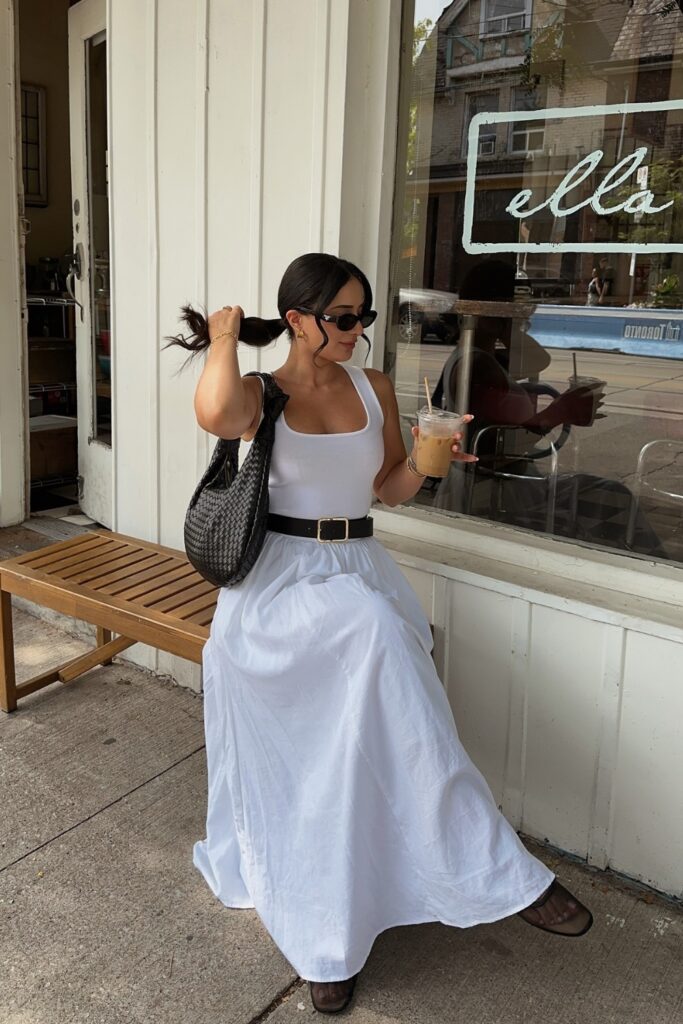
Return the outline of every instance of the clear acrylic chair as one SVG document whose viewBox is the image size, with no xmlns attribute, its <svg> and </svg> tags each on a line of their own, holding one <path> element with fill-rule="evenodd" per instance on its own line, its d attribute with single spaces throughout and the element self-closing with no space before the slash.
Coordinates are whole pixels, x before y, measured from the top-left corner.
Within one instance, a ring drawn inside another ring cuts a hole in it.
<svg viewBox="0 0 683 1024">
<path fill-rule="evenodd" d="M 473 438 L 471 452 L 478 456 L 483 441 L 493 434 L 495 438 L 495 449 L 490 458 L 492 462 L 491 469 L 479 462 L 470 467 L 465 504 L 466 513 L 471 514 L 475 483 L 478 475 L 482 474 L 490 479 L 492 486 L 490 504 L 490 517 L 497 520 L 504 511 L 504 481 L 533 482 L 536 486 L 545 479 L 547 490 L 545 521 L 545 528 L 548 533 L 554 532 L 558 474 L 558 444 L 547 437 L 539 438 L 543 449 L 532 447 L 527 450 L 524 445 L 516 447 L 514 451 L 506 447 L 509 435 L 518 438 L 525 427 L 494 425 L 480 429 Z M 540 459 L 548 457 L 549 461 L 548 472 L 541 475 L 524 471 L 531 462 L 535 466 Z M 522 471 L 512 471 L 516 465 L 522 466 Z"/>
<path fill-rule="evenodd" d="M 633 548 L 641 498 L 645 496 L 660 498 L 667 503 L 679 504 L 683 505 L 683 440 L 673 440 L 663 439 L 649 442 L 641 448 L 637 462 L 626 536 L 626 546 Z M 661 461 L 657 462 L 655 457 L 666 452 L 673 454 L 674 458 L 681 457 L 682 467 L 679 475 L 680 483 L 680 490 L 667 489 L 672 485 L 660 486 L 647 479 L 648 475 L 663 467 Z"/>
</svg>

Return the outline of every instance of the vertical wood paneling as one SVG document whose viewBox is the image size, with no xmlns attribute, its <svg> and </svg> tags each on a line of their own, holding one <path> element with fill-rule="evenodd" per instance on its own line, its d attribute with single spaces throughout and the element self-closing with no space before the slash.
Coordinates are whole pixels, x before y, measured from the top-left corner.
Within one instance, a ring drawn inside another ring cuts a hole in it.
<svg viewBox="0 0 683 1024">
<path fill-rule="evenodd" d="M 195 85 L 197 100 L 197 113 L 195 123 L 195 275 L 194 300 L 206 309 L 208 293 L 207 262 L 208 233 L 207 228 L 208 208 L 207 179 L 208 113 L 209 83 L 208 63 L 209 55 L 209 0 L 203 0 L 196 5 L 196 30 L 197 52 Z M 195 436 L 195 481 L 200 478 L 209 461 L 212 438 L 198 426 L 193 416 Z M 204 362 L 196 358 L 193 362 L 192 389 L 193 393 Z"/>
<path fill-rule="evenodd" d="M 150 302 L 149 311 L 150 337 L 152 344 L 147 346 L 150 361 L 149 378 L 152 384 L 148 396 L 148 428 L 150 432 L 149 447 L 151 458 L 150 470 L 153 486 L 148 493 L 149 507 L 149 521 L 152 531 L 152 539 L 159 542 L 161 538 L 160 508 L 162 503 L 161 486 L 161 417 L 159 389 L 160 352 L 160 283 L 159 250 L 160 233 L 159 218 L 159 140 L 158 117 L 159 88 L 158 69 L 159 31 L 159 0 L 153 0 L 147 7 L 147 34 L 151 44 L 146 65 L 146 93 L 149 98 L 149 110 L 150 120 L 147 138 L 148 152 L 147 160 L 150 171 L 148 179 L 148 198 L 150 222 L 150 244 L 148 269 Z"/>
<path fill-rule="evenodd" d="M 197 126 L 203 123 L 205 92 L 197 88 L 205 74 L 205 50 L 198 11 L 205 8 L 205 0 L 189 5 L 179 0 L 164 0 L 164 16 L 159 22 L 157 32 L 157 87 L 156 204 L 158 212 L 158 298 L 160 327 L 157 333 L 156 353 L 161 352 L 162 338 L 177 330 L 179 307 L 189 299 L 198 304 L 204 299 L 204 282 L 198 278 L 198 270 L 204 267 L 204 212 L 193 197 L 205 191 L 201 131 Z M 176 547 L 182 546 L 182 528 L 185 510 L 196 481 L 194 473 L 195 460 L 179 456 L 192 456 L 197 427 L 192 401 L 194 384 L 199 366 L 180 372 L 188 354 L 176 347 L 162 352 L 159 403 L 160 500 L 159 505 L 160 536 L 163 543 Z"/>
<path fill-rule="evenodd" d="M 614 783 L 616 775 L 618 746 L 621 718 L 626 631 L 621 627 L 604 625 L 603 630 L 603 656 L 602 660 L 603 682 L 600 696 L 599 719 L 598 760 L 593 806 L 591 810 L 588 858 L 591 864 L 604 869 L 609 863 L 610 844 L 614 817 Z"/>
<path fill-rule="evenodd" d="M 526 751 L 529 660 L 531 632 L 531 604 L 519 599 L 510 599 L 511 611 L 511 651 L 509 708 L 505 755 L 505 773 L 503 791 L 502 808 L 508 819 L 516 828 L 520 827 L 522 819 L 526 772 Z"/>
<path fill-rule="evenodd" d="M 683 869 L 681 863 L 683 844 L 683 748 L 681 724 L 683 720 L 683 645 L 645 634 L 629 633 L 626 643 L 621 719 L 616 770 L 610 860 L 613 867 L 679 897 L 683 895 Z"/>
<path fill-rule="evenodd" d="M 122 0 L 111 6 L 111 144 L 110 165 L 112 169 L 111 228 L 115 258 L 116 352 L 112 364 L 114 396 L 120 407 L 113 453 L 117 464 L 116 527 L 123 532 L 148 539 L 156 539 L 158 494 L 157 441 L 154 430 L 158 378 L 156 374 L 157 321 L 155 184 L 155 84 L 149 69 L 155 62 L 155 0 Z"/>
<path fill-rule="evenodd" d="M 207 208 L 207 301 L 209 311 L 227 304 L 240 304 L 248 315 L 258 315 L 260 267 L 260 188 L 262 157 L 259 139 L 262 129 L 261 98 L 265 59 L 263 34 L 264 0 L 246 4 L 231 0 L 209 0 L 208 80 L 206 194 Z M 258 368 L 258 350 L 241 345 L 240 364 L 244 372 Z"/>
<path fill-rule="evenodd" d="M 510 676 L 511 669 L 510 648 L 512 606 L 508 599 L 468 585 L 451 583 L 449 657 L 447 693 L 453 710 L 459 734 L 465 748 L 487 780 L 498 803 L 502 802 L 509 710 Z"/>
<path fill-rule="evenodd" d="M 327 139 L 326 132 L 327 127 L 330 13 L 330 0 L 317 0 L 314 17 L 312 54 L 314 63 L 313 72 L 313 87 L 311 95 L 311 172 L 309 230 L 307 249 L 311 251 L 321 251 L 323 246 L 323 222 L 325 198 L 326 158 Z"/>
<path fill-rule="evenodd" d="M 256 0 L 252 6 L 252 30 L 251 41 L 253 57 L 253 68 L 251 78 L 251 141 L 250 150 L 251 166 L 250 219 L 251 223 L 248 243 L 249 257 L 248 263 L 250 275 L 248 294 L 246 300 L 253 315 L 261 315 L 263 303 L 262 288 L 262 268 L 261 253 L 263 241 L 263 172 L 264 118 L 266 51 L 266 0 Z M 255 351 L 254 356 L 260 367 L 260 354 Z"/>
<path fill-rule="evenodd" d="M 328 29 L 325 132 L 325 171 L 322 183 L 322 234 L 320 246 L 323 251 L 346 256 L 340 247 L 340 237 L 342 217 L 342 189 L 344 149 L 348 141 L 345 135 L 345 114 L 347 102 L 347 72 L 349 21 L 349 0 L 328 0 Z"/>
<path fill-rule="evenodd" d="M 205 260 L 206 176 L 205 153 L 206 97 L 206 30 L 207 0 L 188 5 L 179 0 L 163 0 L 163 14 L 157 25 L 156 66 L 157 99 L 156 164 L 156 194 L 158 242 L 158 301 L 160 325 L 156 352 L 161 352 L 161 338 L 176 331 L 179 306 L 190 298 L 196 305 L 206 302 Z M 200 450 L 202 472 L 206 462 L 206 436 L 197 426 L 191 397 L 202 362 L 180 372 L 187 354 L 179 349 L 168 349 L 161 354 L 159 401 L 159 522 L 161 542 L 182 549 L 185 509 L 196 483 L 197 446 Z M 198 669 L 182 660 L 160 652 L 158 667 L 178 680 L 196 687 L 199 679 Z"/>
<path fill-rule="evenodd" d="M 265 86 L 263 148 L 263 211 L 261 261 L 262 283 L 262 312 L 267 316 L 277 315 L 277 289 L 284 270 L 291 260 L 311 248 L 311 208 L 318 200 L 320 176 L 313 164 L 320 159 L 320 139 L 316 133 L 320 122 L 320 112 L 316 117 L 316 96 L 321 72 L 317 50 L 321 30 L 320 9 L 326 5 L 316 0 L 301 0 L 296 4 L 283 4 L 275 0 L 268 0 L 266 8 Z M 276 345 L 262 351 L 261 363 L 264 369 L 274 369 L 286 358 L 288 343 L 284 337 Z"/>
<path fill-rule="evenodd" d="M 603 685 L 603 624 L 535 604 L 532 613 L 527 700 L 526 766 L 522 828 L 533 835 L 548 838 L 565 849 L 583 856 L 587 854 L 598 759 L 600 697 Z"/>
</svg>

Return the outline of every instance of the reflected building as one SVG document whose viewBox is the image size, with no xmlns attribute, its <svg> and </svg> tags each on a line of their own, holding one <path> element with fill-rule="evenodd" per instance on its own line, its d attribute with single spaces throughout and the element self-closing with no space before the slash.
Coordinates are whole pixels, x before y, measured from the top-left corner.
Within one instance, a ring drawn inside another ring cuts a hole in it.
<svg viewBox="0 0 683 1024">
<path fill-rule="evenodd" d="M 677 6 L 658 0 L 607 3 L 589 0 L 561 7 L 543 0 L 456 0 L 445 7 L 415 59 L 405 204 L 406 235 L 402 261 L 418 261 L 424 287 L 456 292 L 469 268 L 481 258 L 463 247 L 469 125 L 476 114 L 504 115 L 498 122 L 482 124 L 476 139 L 476 181 L 473 240 L 481 244 L 526 244 L 528 250 L 503 256 L 516 264 L 519 291 L 548 301 L 584 305 L 589 281 L 606 245 L 667 242 L 681 232 L 683 181 L 683 113 L 680 109 L 654 110 L 649 107 L 683 95 L 683 16 Z M 681 254 L 648 252 L 635 256 L 619 253 L 603 261 L 601 272 L 609 279 L 606 294 L 610 305 L 656 302 L 657 288 L 681 270 Z M 630 174 L 604 197 L 603 208 L 613 210 L 638 190 L 651 189 L 655 214 L 621 211 L 602 214 L 587 202 L 612 169 L 641 149 L 645 151 L 639 163 L 634 156 Z M 555 215 L 547 204 L 528 217 L 512 217 L 507 208 L 522 189 L 532 193 L 526 209 L 550 196 L 573 169 L 601 150 L 603 156 L 564 198 L 563 209 L 581 206 L 567 215 Z M 578 108 L 595 109 L 593 116 L 528 118 L 532 112 Z M 640 106 L 643 110 L 617 113 L 602 109 L 625 104 Z M 560 245 L 564 251 L 533 251 L 534 242 Z M 673 288 L 670 305 L 680 304 Z M 584 252 L 569 250 L 579 244 Z"/>
</svg>

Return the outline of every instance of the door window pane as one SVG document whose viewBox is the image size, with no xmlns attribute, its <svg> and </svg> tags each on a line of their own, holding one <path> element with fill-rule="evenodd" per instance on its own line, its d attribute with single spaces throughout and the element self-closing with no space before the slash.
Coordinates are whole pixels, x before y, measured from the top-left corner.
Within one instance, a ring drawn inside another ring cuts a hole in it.
<svg viewBox="0 0 683 1024">
<path fill-rule="evenodd" d="M 481 458 L 474 470 L 454 463 L 446 480 L 429 479 L 413 501 L 451 516 L 472 516 L 642 557 L 683 562 L 683 100 L 683 73 L 678 56 L 683 48 L 683 14 L 677 5 L 664 5 L 655 18 L 646 0 L 609 5 L 593 0 L 556 5 L 484 0 L 480 21 L 468 5 L 433 5 L 434 23 L 417 22 L 402 65 L 401 129 L 391 273 L 392 317 L 385 367 L 395 381 L 406 445 L 412 447 L 411 426 L 424 399 L 424 376 L 437 403 L 475 416 L 466 442 Z M 409 24 L 416 5 L 405 2 Z"/>
</svg>

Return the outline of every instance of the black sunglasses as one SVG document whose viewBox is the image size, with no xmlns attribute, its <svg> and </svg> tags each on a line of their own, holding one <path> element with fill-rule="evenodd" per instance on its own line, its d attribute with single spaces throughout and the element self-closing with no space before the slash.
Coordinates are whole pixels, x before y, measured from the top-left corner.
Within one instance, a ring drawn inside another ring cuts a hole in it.
<svg viewBox="0 0 683 1024">
<path fill-rule="evenodd" d="M 316 319 L 335 324 L 340 331 L 348 331 L 354 328 L 359 321 L 364 328 L 369 327 L 376 319 L 378 314 L 377 311 L 371 310 L 359 316 L 353 313 L 346 313 L 338 315 L 322 314 L 318 314 L 314 310 L 306 308 L 299 308 L 299 312 L 315 315 Z"/>
</svg>

